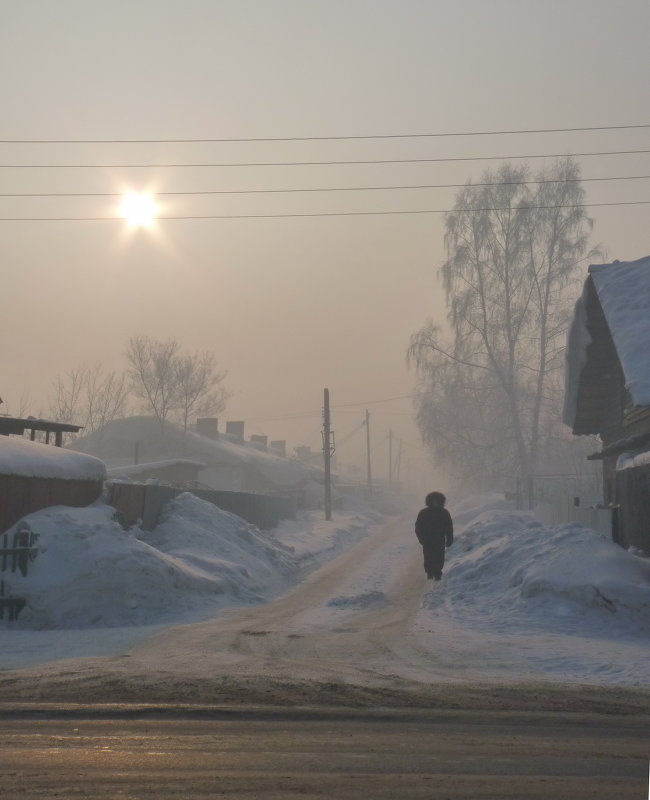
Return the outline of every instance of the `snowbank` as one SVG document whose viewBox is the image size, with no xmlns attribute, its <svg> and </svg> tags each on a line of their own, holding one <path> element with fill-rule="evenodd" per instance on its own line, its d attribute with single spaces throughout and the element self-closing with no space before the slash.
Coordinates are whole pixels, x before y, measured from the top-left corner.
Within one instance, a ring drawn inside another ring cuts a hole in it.
<svg viewBox="0 0 650 800">
<path fill-rule="evenodd" d="M 650 630 L 650 562 L 628 553 L 596 532 L 574 525 L 565 525 L 549 531 L 526 515 L 503 512 L 487 512 L 479 517 L 458 536 L 454 547 L 457 553 L 450 559 L 446 574 L 446 606 L 467 619 L 475 618 L 482 626 L 488 623 L 494 630 L 523 630 L 617 632 Z"/>
<path fill-rule="evenodd" d="M 263 602 L 289 587 L 298 568 L 312 567 L 359 539 L 367 530 L 370 518 L 354 512 L 333 523 L 315 519 L 311 514 L 285 523 L 273 532 L 261 531 L 237 516 L 185 492 L 167 504 L 155 529 L 147 532 L 135 527 L 125 532 L 115 519 L 115 509 L 101 502 L 86 508 L 54 507 L 30 515 L 24 520 L 38 536 L 38 554 L 24 578 L 20 573 L 2 573 L 7 593 L 27 600 L 17 622 L 0 621 L 0 627 L 15 630 L 75 629 L 157 625 L 205 618 L 220 608 L 235 604 Z"/>
<path fill-rule="evenodd" d="M 12 627 L 33 629 L 132 626 L 147 625 L 200 617 L 229 602 L 259 602 L 292 566 L 291 556 L 285 548 L 270 541 L 267 536 L 239 518 L 189 494 L 181 494 L 169 504 L 158 527 L 150 533 L 135 528 L 125 532 L 114 519 L 114 508 L 102 504 L 80 509 L 55 507 L 30 515 L 26 521 L 39 536 L 39 552 L 24 578 L 18 573 L 3 573 L 3 579 L 12 595 L 27 598 L 26 606 Z"/>
</svg>

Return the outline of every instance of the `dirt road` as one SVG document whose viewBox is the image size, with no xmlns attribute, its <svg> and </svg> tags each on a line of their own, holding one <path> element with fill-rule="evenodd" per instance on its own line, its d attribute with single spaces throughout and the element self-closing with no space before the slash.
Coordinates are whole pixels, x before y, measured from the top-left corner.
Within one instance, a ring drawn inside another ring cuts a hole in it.
<svg viewBox="0 0 650 800">
<path fill-rule="evenodd" d="M 551 681 L 498 679 L 478 670 L 480 639 L 466 638 L 440 615 L 428 630 L 415 622 L 426 597 L 430 604 L 432 592 L 444 592 L 444 583 L 433 588 L 425 580 L 410 520 L 400 519 L 377 529 L 362 541 L 312 573 L 290 593 L 268 604 L 222 613 L 209 621 L 167 629 L 129 652 L 116 657 L 54 662 L 35 669 L 8 671 L 0 674 L 0 701 L 152 702 L 377 707 L 400 707 L 567 711 L 633 714 L 650 713 L 650 694 L 641 690 L 560 684 Z M 486 653 L 485 659 L 495 659 L 494 653 Z"/>
</svg>

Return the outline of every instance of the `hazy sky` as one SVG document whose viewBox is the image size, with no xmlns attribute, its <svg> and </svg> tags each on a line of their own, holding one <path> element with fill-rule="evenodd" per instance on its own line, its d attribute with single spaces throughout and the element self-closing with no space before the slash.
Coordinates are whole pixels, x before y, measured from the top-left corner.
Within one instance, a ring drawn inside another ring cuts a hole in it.
<svg viewBox="0 0 650 800">
<path fill-rule="evenodd" d="M 51 2 L 0 2 L 0 139 L 187 139 L 357 136 L 648 124 L 650 4 L 643 0 L 459 0 L 452 2 L 300 0 Z M 52 380 L 83 362 L 120 368 L 126 340 L 134 334 L 177 339 L 185 349 L 214 349 L 234 394 L 224 418 L 247 420 L 247 431 L 318 447 L 323 386 L 331 390 L 334 429 L 341 440 L 371 409 L 373 442 L 381 475 L 389 427 L 409 445 L 404 457 L 421 460 L 409 399 L 370 403 L 411 393 L 414 379 L 403 363 L 409 337 L 429 316 L 444 319 L 444 304 L 436 275 L 444 253 L 442 214 L 159 221 L 152 230 L 128 231 L 122 221 L 0 222 L 2 248 L 0 392 L 10 412 L 29 390 L 29 413 L 45 413 Z M 650 149 L 650 129 L 597 132 L 378 140 L 180 144 L 0 144 L 0 193 L 163 191 L 182 192 L 461 183 L 499 162 L 472 161 L 424 164 L 158 168 L 4 168 L 13 164 L 239 163 L 501 156 Z M 453 205 L 454 189 L 167 196 L 160 200 L 163 214 L 180 216 L 444 209 Z M 650 254 L 648 205 L 593 208 L 594 242 L 602 244 L 611 259 L 634 259 Z M 0 217 L 114 216 L 120 201 L 115 197 L 48 198 L 0 198 Z M 650 175 L 650 155 L 581 157 L 583 177 Z M 589 203 L 650 200 L 648 180 L 585 183 Z M 359 433 L 339 449 L 342 458 L 360 456 L 362 439 Z"/>
</svg>

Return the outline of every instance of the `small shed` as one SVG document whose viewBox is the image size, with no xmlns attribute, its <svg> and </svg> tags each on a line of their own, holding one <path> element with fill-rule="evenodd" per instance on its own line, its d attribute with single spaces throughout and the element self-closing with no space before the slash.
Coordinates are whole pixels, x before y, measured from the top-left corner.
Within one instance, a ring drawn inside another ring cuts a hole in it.
<svg viewBox="0 0 650 800">
<path fill-rule="evenodd" d="M 18 418 L 5 415 L 0 415 L 0 434 L 5 436 L 14 435 L 23 436 L 26 431 L 30 431 L 30 440 L 35 442 L 36 432 L 45 432 L 46 444 L 49 444 L 52 433 L 55 439 L 55 445 L 60 448 L 63 443 L 63 433 L 77 433 L 84 427 L 76 425 L 37 418 L 36 417 Z"/>
<path fill-rule="evenodd" d="M 58 505 L 81 507 L 91 504 L 100 496 L 106 474 L 105 464 L 99 459 L 91 456 L 17 437 L 0 436 L 0 533 L 4 532 L 24 516 L 47 507 Z"/>
<path fill-rule="evenodd" d="M 567 344 L 567 366 L 565 390 L 564 422 L 578 435 L 598 435 L 602 442 L 602 449 L 588 457 L 603 462 L 603 497 L 606 504 L 620 506 L 619 537 L 622 544 L 637 546 L 650 551 L 650 522 L 638 522 L 644 518 L 637 511 L 647 504 L 646 492 L 648 483 L 644 473 L 649 469 L 643 458 L 634 463 L 634 457 L 650 449 L 650 256 L 635 261 L 593 265 L 589 268 L 582 295 L 576 304 Z"/>
</svg>

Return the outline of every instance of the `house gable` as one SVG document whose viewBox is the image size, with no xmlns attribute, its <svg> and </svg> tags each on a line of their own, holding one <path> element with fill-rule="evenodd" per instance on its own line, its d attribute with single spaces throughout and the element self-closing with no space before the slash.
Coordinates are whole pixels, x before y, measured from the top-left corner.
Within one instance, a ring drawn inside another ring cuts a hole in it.
<svg viewBox="0 0 650 800">
<path fill-rule="evenodd" d="M 621 437 L 630 423 L 650 406 L 650 257 L 634 261 L 590 266 L 582 296 L 577 303 L 567 342 L 567 369 L 564 420 L 576 434 L 600 434 L 605 443 Z"/>
<path fill-rule="evenodd" d="M 567 420 L 576 435 L 602 434 L 606 439 L 609 432 L 614 432 L 621 424 L 626 398 L 625 381 L 619 357 L 591 276 L 587 280 L 581 301 L 585 307 L 575 314 L 581 314 L 588 339 L 582 363 L 569 363 L 569 373 L 572 369 L 578 374 L 568 377 L 567 386 L 573 381 L 575 394 L 572 419 Z M 577 331 L 572 330 L 574 337 L 581 336 Z"/>
</svg>

